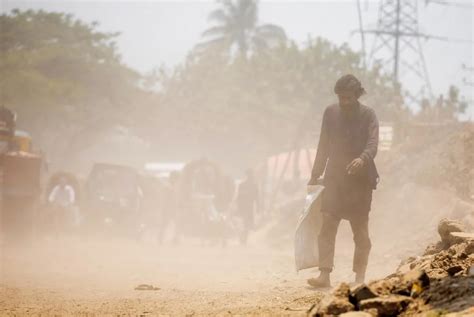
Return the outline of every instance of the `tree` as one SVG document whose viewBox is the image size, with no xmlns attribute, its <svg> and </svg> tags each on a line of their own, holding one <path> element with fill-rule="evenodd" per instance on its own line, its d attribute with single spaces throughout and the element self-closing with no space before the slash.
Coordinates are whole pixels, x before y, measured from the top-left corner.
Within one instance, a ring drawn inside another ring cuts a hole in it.
<svg viewBox="0 0 474 317">
<path fill-rule="evenodd" d="M 3 79 L 1 83 L 3 101 L 10 104 L 18 104 L 30 100 L 44 104 L 59 103 L 76 104 L 86 98 L 101 96 L 112 99 L 117 90 L 116 84 L 129 85 L 134 83 L 138 78 L 137 74 L 120 63 L 120 57 L 117 52 L 114 41 L 118 33 L 103 33 L 96 31 L 97 23 L 87 25 L 78 20 L 74 20 L 71 15 L 28 10 L 24 12 L 15 9 L 9 14 L 1 14 L 0 19 L 0 71 Z M 113 84 L 109 83 L 112 78 Z"/>
<path fill-rule="evenodd" d="M 432 106 L 427 99 L 421 101 L 421 109 L 416 118 L 420 121 L 431 122 L 441 122 L 456 121 L 459 115 L 462 115 L 466 110 L 468 105 L 466 101 L 462 100 L 459 95 L 459 89 L 455 86 L 450 86 L 446 95 L 441 94 Z"/>
<path fill-rule="evenodd" d="M 392 117 L 396 109 L 390 105 L 395 93 L 391 87 L 390 78 L 381 74 L 379 69 L 362 69 L 359 56 L 346 45 L 337 46 L 324 39 L 310 40 L 308 47 L 301 48 L 292 43 L 271 49 L 262 54 L 257 52 L 246 59 L 236 59 L 229 61 L 223 58 L 216 58 L 216 50 L 209 49 L 198 59 L 190 58 L 187 62 L 162 76 L 159 81 L 161 89 L 159 106 L 155 108 L 156 114 L 152 117 L 164 119 L 156 122 L 154 135 L 163 137 L 156 143 L 167 144 L 159 150 L 169 148 L 174 150 L 173 143 L 187 144 L 183 148 L 188 151 L 193 151 L 233 163 L 233 166 L 245 167 L 255 163 L 270 155 L 292 149 L 298 138 L 304 139 L 299 145 L 315 147 L 322 113 L 325 107 L 335 100 L 333 85 L 339 77 L 347 73 L 352 73 L 361 79 L 368 93 L 362 101 L 375 108 L 380 119 L 386 120 Z"/>
<path fill-rule="evenodd" d="M 122 64 L 114 42 L 119 33 L 105 33 L 97 31 L 97 23 L 86 24 L 66 14 L 31 10 L 25 11 L 14 10 L 0 16 L 0 91 L 1 103 L 17 112 L 20 126 L 32 133 L 36 144 L 54 156 L 55 153 L 67 154 L 73 157 L 88 144 L 100 139 L 101 133 L 117 125 L 131 125 L 129 113 L 134 100 L 140 92 L 138 85 L 140 78 L 139 74 Z"/>
<path fill-rule="evenodd" d="M 460 99 L 459 92 L 459 88 L 458 88 L 454 86 L 450 86 L 448 90 L 447 97 L 448 97 L 445 101 L 444 109 L 445 115 L 447 118 L 446 119 L 456 120 L 457 116 L 462 114 L 466 111 L 468 104 L 464 101 Z"/>
<path fill-rule="evenodd" d="M 258 1 L 254 0 L 220 0 L 220 8 L 210 13 L 208 19 L 216 24 L 203 32 L 202 36 L 206 41 L 197 45 L 197 49 L 201 51 L 211 47 L 225 52 L 232 56 L 235 50 L 240 57 L 247 58 L 250 53 L 258 51 L 266 50 L 286 42 L 286 34 L 282 28 L 273 24 L 268 24 L 258 25 Z"/>
</svg>

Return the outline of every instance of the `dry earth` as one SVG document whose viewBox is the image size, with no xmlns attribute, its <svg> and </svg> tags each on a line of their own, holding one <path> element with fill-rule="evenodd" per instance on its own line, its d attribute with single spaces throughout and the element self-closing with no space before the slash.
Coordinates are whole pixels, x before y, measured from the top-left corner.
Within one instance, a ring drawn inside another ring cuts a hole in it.
<svg viewBox="0 0 474 317">
<path fill-rule="evenodd" d="M 286 315 L 305 316 L 308 309 L 325 294 L 307 287 L 305 279 L 317 273 L 310 270 L 296 274 L 291 238 L 294 228 L 292 224 L 286 229 L 288 238 L 279 240 L 279 236 L 269 236 L 265 229 L 253 234 L 248 247 L 242 247 L 232 240 L 226 247 L 202 245 L 199 241 L 187 240 L 178 245 L 167 243 L 161 246 L 150 240 L 140 243 L 124 240 L 106 240 L 95 238 L 63 237 L 59 239 L 43 238 L 21 247 L 0 246 L 0 316 L 39 315 L 43 316 L 72 315 L 92 316 L 145 315 Z M 447 214 L 453 205 L 453 197 L 443 192 L 435 192 L 408 185 L 394 190 L 385 190 L 382 186 L 375 198 L 371 221 L 373 247 L 369 264 L 368 279 L 381 278 L 393 272 L 404 257 L 421 253 L 426 245 L 437 240 L 436 226 L 438 219 Z M 349 223 L 342 222 L 337 240 L 336 267 L 332 281 L 334 286 L 344 281 L 349 282 L 354 278 L 351 270 L 353 246 Z M 133 289 L 140 284 L 151 284 L 161 289 L 154 291 L 139 291 Z"/>
<path fill-rule="evenodd" d="M 0 315 L 102 315 L 203 315 L 230 314 L 305 315 L 306 310 L 321 297 L 322 293 L 306 286 L 306 278 L 316 273 L 310 271 L 297 274 L 294 270 L 294 259 L 291 249 L 278 250 L 259 246 L 255 241 L 247 248 L 232 243 L 226 247 L 204 246 L 196 241 L 187 241 L 177 246 L 170 245 L 158 246 L 150 242 L 140 244 L 124 240 L 104 241 L 79 239 L 70 237 L 57 240 L 51 238 L 14 248 L 4 246 L 2 250 L 0 298 Z M 352 251 L 350 234 L 344 226 L 338 242 L 346 246 L 337 250 L 338 267 L 333 280 L 334 284 L 352 279 L 350 264 Z M 377 263 L 375 255 L 372 263 L 371 276 L 380 275 L 396 266 L 397 261 Z M 161 289 L 154 291 L 138 291 L 133 288 L 140 284 L 151 284 Z"/>
</svg>

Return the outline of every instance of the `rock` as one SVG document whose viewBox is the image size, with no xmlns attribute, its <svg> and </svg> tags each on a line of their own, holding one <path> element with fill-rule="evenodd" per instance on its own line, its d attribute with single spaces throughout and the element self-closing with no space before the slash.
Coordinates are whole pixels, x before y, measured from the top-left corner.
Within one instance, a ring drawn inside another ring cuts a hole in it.
<svg viewBox="0 0 474 317">
<path fill-rule="evenodd" d="M 445 247 L 449 247 L 457 242 L 456 238 L 455 238 L 450 234 L 453 232 L 464 232 L 465 230 L 464 226 L 459 222 L 458 221 L 450 220 L 446 218 L 444 218 L 439 222 L 438 227 L 438 232 Z"/>
<path fill-rule="evenodd" d="M 353 311 L 355 307 L 348 300 L 340 299 L 342 298 L 337 298 L 332 298 L 328 303 L 328 304 L 323 307 L 322 312 L 325 314 L 331 315 L 335 315 L 337 316 L 344 313 Z"/>
<path fill-rule="evenodd" d="M 407 272 L 401 276 L 397 284 L 392 289 L 391 293 L 399 295 L 417 297 L 422 292 L 430 285 L 430 281 L 429 277 L 426 272 L 422 269 L 414 269 Z"/>
<path fill-rule="evenodd" d="M 469 308 L 465 310 L 454 313 L 450 313 L 443 316 L 447 317 L 461 317 L 459 316 L 472 317 L 474 314 L 474 306 L 473 308 Z"/>
<path fill-rule="evenodd" d="M 428 311 L 422 316 L 427 317 L 438 317 L 442 316 L 442 312 L 441 310 L 437 310 L 435 309 L 433 310 Z"/>
<path fill-rule="evenodd" d="M 408 272 L 409 270 L 410 272 L 410 264 L 412 263 L 404 263 L 400 265 L 397 269 L 397 273 L 404 274 Z"/>
<path fill-rule="evenodd" d="M 470 276 L 474 276 L 474 265 L 471 265 L 469 269 L 468 274 Z"/>
<path fill-rule="evenodd" d="M 465 269 L 461 266 L 457 265 L 451 267 L 446 270 L 450 276 L 454 276 L 455 274 L 464 270 Z"/>
<path fill-rule="evenodd" d="M 439 242 L 432 244 L 429 245 L 425 250 L 423 254 L 426 255 L 430 255 L 435 254 L 443 250 L 444 248 L 445 247 L 443 242 L 439 241 Z"/>
<path fill-rule="evenodd" d="M 315 316 L 319 316 L 334 315 L 338 316 L 344 313 L 354 311 L 355 307 L 348 300 L 332 296 L 333 295 L 327 295 L 321 302 L 317 308 L 314 314 L 310 313 L 310 315 Z"/>
<path fill-rule="evenodd" d="M 451 238 L 454 242 L 454 239 L 457 243 L 461 243 L 467 241 L 474 240 L 474 233 L 462 232 L 451 232 L 450 234 Z"/>
<path fill-rule="evenodd" d="M 412 284 L 416 282 L 419 282 L 421 287 L 425 288 L 429 286 L 430 282 L 429 278 L 427 274 L 424 270 L 419 269 L 415 269 L 403 275 L 403 278 L 402 278 L 405 283 L 409 284 L 410 288 Z"/>
<path fill-rule="evenodd" d="M 363 300 L 377 297 L 377 295 L 365 284 L 361 284 L 351 289 L 349 299 L 352 304 L 357 308 L 359 307 L 361 301 Z"/>
<path fill-rule="evenodd" d="M 355 307 L 349 300 L 350 292 L 350 286 L 346 283 L 341 283 L 331 294 L 324 297 L 319 306 L 319 307 L 314 315 L 315 316 L 335 315 L 337 316 L 344 313 L 354 311 Z"/>
<path fill-rule="evenodd" d="M 380 296 L 383 295 L 390 295 L 394 290 L 401 282 L 401 276 L 399 275 L 394 275 L 377 281 L 373 281 L 369 283 L 369 287 L 377 294 Z"/>
<path fill-rule="evenodd" d="M 474 241 L 469 241 L 466 247 L 465 248 L 464 252 L 469 256 L 469 255 L 474 254 Z"/>
<path fill-rule="evenodd" d="M 378 313 L 377 309 L 373 308 L 371 309 L 365 310 L 364 312 L 368 313 L 372 316 L 374 317 L 378 317 Z"/>
<path fill-rule="evenodd" d="M 333 292 L 332 291 L 333 296 L 337 297 L 342 298 L 348 299 L 350 294 L 350 286 L 346 283 L 342 283 L 336 288 L 335 288 Z"/>
<path fill-rule="evenodd" d="M 369 313 L 368 312 L 354 311 L 355 312 L 350 312 L 341 314 L 340 316 L 343 317 L 371 317 L 373 316 Z"/>
<path fill-rule="evenodd" d="M 136 287 L 135 286 L 135 290 L 149 290 L 153 291 L 160 290 L 160 288 L 156 287 L 152 286 L 154 285 L 145 284 L 141 284 Z"/>
<path fill-rule="evenodd" d="M 377 310 L 379 316 L 396 316 L 400 313 L 404 311 L 411 302 L 411 298 L 404 296 L 391 295 L 386 297 L 380 297 L 369 299 L 363 300 L 360 304 L 360 309 L 364 311 L 364 310 L 375 309 Z"/>
</svg>

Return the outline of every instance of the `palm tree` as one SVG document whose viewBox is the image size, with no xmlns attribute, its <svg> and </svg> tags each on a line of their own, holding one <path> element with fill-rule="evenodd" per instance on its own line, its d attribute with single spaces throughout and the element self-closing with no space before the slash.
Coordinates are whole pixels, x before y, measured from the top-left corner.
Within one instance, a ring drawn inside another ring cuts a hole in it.
<svg viewBox="0 0 474 317">
<path fill-rule="evenodd" d="M 216 48 L 226 51 L 232 55 L 236 51 L 240 56 L 247 57 L 249 53 L 270 48 L 285 42 L 287 38 L 283 29 L 277 25 L 271 24 L 258 25 L 258 0 L 219 0 L 220 7 L 209 14 L 208 20 L 216 24 L 203 32 L 202 37 L 207 39 L 196 47 L 199 49 Z"/>
</svg>

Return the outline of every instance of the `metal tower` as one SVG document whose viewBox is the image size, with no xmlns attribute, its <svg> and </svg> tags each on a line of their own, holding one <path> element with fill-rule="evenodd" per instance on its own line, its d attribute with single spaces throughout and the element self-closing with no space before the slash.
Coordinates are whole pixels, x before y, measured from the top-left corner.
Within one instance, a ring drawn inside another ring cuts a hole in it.
<svg viewBox="0 0 474 317">
<path fill-rule="evenodd" d="M 375 35 L 372 48 L 369 57 L 369 63 L 374 64 L 378 64 L 393 75 L 393 85 L 397 87 L 401 79 L 407 79 L 411 77 L 413 83 L 420 83 L 417 94 L 409 94 L 410 99 L 418 100 L 424 97 L 432 97 L 432 91 L 425 60 L 421 44 L 420 39 L 429 39 L 434 37 L 420 33 L 418 26 L 418 0 L 380 0 L 377 24 L 377 28 L 363 31 L 365 33 L 370 33 Z"/>
</svg>

